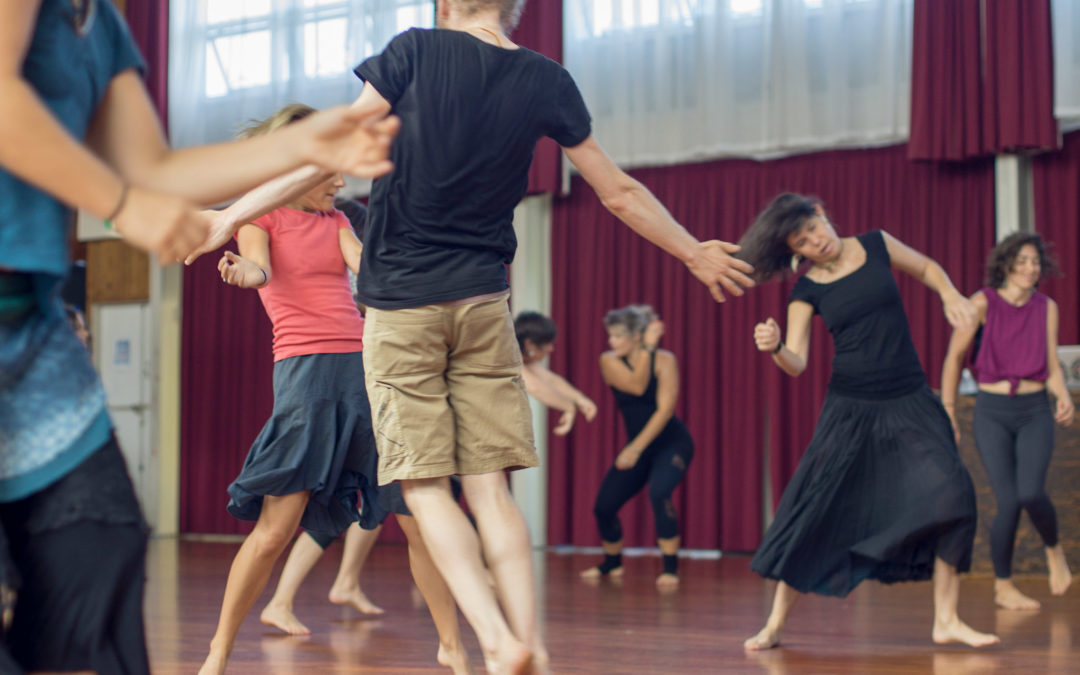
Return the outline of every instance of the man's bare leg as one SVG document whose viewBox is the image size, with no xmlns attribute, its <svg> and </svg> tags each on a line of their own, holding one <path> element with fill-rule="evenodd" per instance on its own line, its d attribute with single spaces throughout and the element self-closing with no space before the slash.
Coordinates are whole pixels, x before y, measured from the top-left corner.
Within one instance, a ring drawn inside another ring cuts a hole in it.
<svg viewBox="0 0 1080 675">
<path fill-rule="evenodd" d="M 548 657 L 539 628 L 536 606 L 536 593 L 532 560 L 532 549 L 527 524 L 509 490 L 504 472 L 495 472 L 486 474 L 462 476 L 462 484 L 467 502 L 476 519 L 485 561 L 494 579 L 501 603 L 514 634 L 529 648 L 538 664 L 547 665 Z"/>
<path fill-rule="evenodd" d="M 776 589 L 772 610 L 765 626 L 758 634 L 744 641 L 744 649 L 751 651 L 758 651 L 774 648 L 780 644 L 781 632 L 785 625 L 787 617 L 801 594 L 783 581 L 778 581 Z"/>
<path fill-rule="evenodd" d="M 410 566 L 414 580 L 429 609 L 439 635 L 440 643 L 437 658 L 439 663 L 452 669 L 454 675 L 468 675 L 473 672 L 468 664 L 468 653 L 462 642 L 457 613 L 457 607 L 449 588 L 435 566 L 421 536 L 419 528 L 414 518 L 409 516 L 397 515 L 397 521 L 408 539 Z"/>
<path fill-rule="evenodd" d="M 420 530 L 424 542 L 438 571 L 442 576 L 466 618 L 478 636 L 489 672 L 519 674 L 531 670 L 533 655 L 523 642 L 514 635 L 500 609 L 493 590 L 487 581 L 477 534 L 458 505 L 453 501 L 448 478 L 414 479 L 401 481 L 403 494 Z M 479 521 L 484 516 L 472 508 Z M 531 578 L 521 582 L 531 586 Z M 487 513 L 490 529 L 492 518 Z"/>
<path fill-rule="evenodd" d="M 931 636 L 935 643 L 942 644 L 960 642 L 976 648 L 999 643 L 999 638 L 995 635 L 976 631 L 959 619 L 957 612 L 959 592 L 959 577 L 955 568 L 940 558 L 936 558 L 933 577 L 934 591 L 935 618 Z"/>
<path fill-rule="evenodd" d="M 329 592 L 329 601 L 335 604 L 350 606 L 364 614 L 379 615 L 385 611 L 370 601 L 362 591 L 359 580 L 363 567 L 382 529 L 382 524 L 371 530 L 366 530 L 355 524 L 348 528 L 344 541 L 342 558 L 336 578 Z"/>
<path fill-rule="evenodd" d="M 226 586 L 218 625 L 210 646 L 210 652 L 198 675 L 223 675 L 240 625 L 267 584 L 274 563 L 284 550 L 298 527 L 309 498 L 309 491 L 279 497 L 265 496 L 259 518 L 252 532 L 245 540 L 233 561 Z"/>
</svg>

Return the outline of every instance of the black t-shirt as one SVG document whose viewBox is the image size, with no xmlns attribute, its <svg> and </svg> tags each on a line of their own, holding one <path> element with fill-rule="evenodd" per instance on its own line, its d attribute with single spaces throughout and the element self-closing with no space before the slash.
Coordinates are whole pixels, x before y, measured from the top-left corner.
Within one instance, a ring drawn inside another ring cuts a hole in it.
<svg viewBox="0 0 1080 675">
<path fill-rule="evenodd" d="M 911 338 L 905 312 L 896 282 L 891 270 L 891 262 L 881 230 L 877 230 L 858 235 L 857 239 L 866 251 L 866 263 L 851 274 L 829 283 L 820 284 L 804 276 L 799 279 L 790 296 L 791 301 L 800 300 L 809 303 L 824 320 L 833 337 L 835 350 L 830 389 L 842 394 L 878 398 L 898 396 L 914 391 L 925 384 L 926 378 Z"/>
<path fill-rule="evenodd" d="M 365 61 L 354 71 L 389 102 L 403 124 L 392 150 L 395 171 L 375 181 L 371 195 L 362 264 L 358 282 L 361 301 L 380 309 L 397 309 L 449 301 L 507 289 L 506 265 L 512 261 L 517 244 L 512 225 L 513 210 L 526 193 L 530 166 L 536 141 L 547 135 L 566 148 L 580 144 L 591 134 L 591 119 L 576 84 L 562 66 L 528 49 L 506 50 L 482 41 L 464 31 L 413 29 L 396 36 L 382 53 Z"/>
</svg>

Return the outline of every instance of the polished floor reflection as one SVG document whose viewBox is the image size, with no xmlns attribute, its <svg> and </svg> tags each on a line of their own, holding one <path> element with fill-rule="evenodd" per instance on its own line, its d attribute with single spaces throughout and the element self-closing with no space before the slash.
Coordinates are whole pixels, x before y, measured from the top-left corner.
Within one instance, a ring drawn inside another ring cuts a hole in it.
<svg viewBox="0 0 1080 675">
<path fill-rule="evenodd" d="M 866 583 L 845 600 L 807 597 L 795 609 L 781 649 L 754 655 L 743 654 L 742 641 L 758 629 L 770 605 L 772 586 L 748 570 L 748 557 L 681 561 L 682 588 L 664 596 L 651 584 L 660 567 L 658 558 L 629 559 L 624 582 L 588 585 L 576 575 L 595 558 L 550 553 L 537 553 L 541 606 L 554 672 L 617 673 L 767 673 L 771 675 L 794 673 L 932 673 L 940 675 L 1080 672 L 1080 583 L 1063 598 L 1050 598 L 1044 578 L 1018 579 L 1018 587 L 1044 603 L 1039 612 L 1010 612 L 994 609 L 990 577 L 964 578 L 960 614 L 977 629 L 998 632 L 1003 644 L 986 650 L 935 646 L 930 642 L 931 586 L 927 583 L 886 586 Z M 449 672 L 435 664 L 436 632 L 410 581 L 404 546 L 377 545 L 361 581 L 370 598 L 388 611 L 376 619 L 330 604 L 326 599 L 341 551 L 335 544 L 319 563 L 297 597 L 296 613 L 313 631 L 309 637 L 290 637 L 263 626 L 256 616 L 270 594 L 268 589 L 241 630 L 229 672 L 238 674 L 397 673 Z M 226 575 L 238 544 L 157 539 L 152 542 L 148 566 L 147 631 L 154 673 L 191 673 L 198 670 L 213 632 Z M 466 641 L 478 672 L 482 664 L 476 640 L 466 628 Z"/>
</svg>

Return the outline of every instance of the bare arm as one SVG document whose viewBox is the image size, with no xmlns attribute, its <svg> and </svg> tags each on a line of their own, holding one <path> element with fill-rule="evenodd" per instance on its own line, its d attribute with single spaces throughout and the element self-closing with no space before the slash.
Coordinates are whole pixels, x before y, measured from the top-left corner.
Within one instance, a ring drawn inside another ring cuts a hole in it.
<svg viewBox="0 0 1080 675">
<path fill-rule="evenodd" d="M 573 401 L 565 397 L 553 388 L 544 376 L 546 370 L 539 364 L 525 364 L 522 369 L 523 380 L 527 393 L 535 398 L 549 408 L 561 411 L 562 414 L 558 423 L 552 432 L 559 436 L 566 435 L 572 428 L 576 415 L 576 409 Z"/>
<path fill-rule="evenodd" d="M 980 291 L 974 294 L 971 299 L 978 313 L 978 319 L 973 325 L 954 328 L 950 340 L 942 371 L 940 395 L 942 403 L 953 425 L 954 433 L 959 441 L 960 433 L 956 424 L 955 411 L 959 383 L 965 356 L 974 339 L 980 325 L 985 322 L 988 305 L 985 295 Z"/>
<path fill-rule="evenodd" d="M 1047 364 L 1049 375 L 1046 386 L 1056 399 L 1055 410 L 1055 420 L 1063 426 L 1069 426 L 1072 422 L 1076 411 L 1066 384 L 1064 375 L 1057 352 L 1058 344 L 1059 310 L 1056 302 L 1048 299 L 1047 316 Z"/>
<path fill-rule="evenodd" d="M 615 460 L 616 468 L 625 470 L 633 466 L 647 447 L 659 436 L 673 416 L 678 397 L 679 377 L 677 361 L 675 355 L 665 350 L 657 350 L 656 373 L 658 382 L 656 400 L 657 408 L 635 438 L 631 440 Z"/>
<path fill-rule="evenodd" d="M 600 358 L 601 373 L 606 384 L 624 392 L 640 396 L 645 392 L 651 379 L 650 365 L 651 355 L 649 351 L 641 349 L 632 358 L 629 366 L 612 352 L 604 352 Z"/>
<path fill-rule="evenodd" d="M 731 257 L 739 249 L 736 245 L 720 241 L 700 242 L 678 223 L 648 189 L 617 167 L 592 136 L 579 145 L 563 149 L 568 158 L 592 187 L 606 208 L 638 234 L 685 263 L 691 273 L 707 286 L 717 302 L 725 301 L 721 285 L 731 294 L 741 297 L 743 289 L 755 285 L 748 276 L 753 270 L 749 264 Z"/>
<path fill-rule="evenodd" d="M 596 404 L 588 397 L 562 377 L 549 369 L 543 368 L 544 375 L 548 381 L 550 386 L 562 395 L 572 401 L 581 411 L 584 415 L 587 421 L 592 421 L 596 414 L 597 410 Z"/>
<path fill-rule="evenodd" d="M 977 312 L 973 304 L 956 289 L 948 275 L 938 263 L 925 255 L 907 246 L 891 235 L 882 232 L 893 267 L 901 270 L 920 281 L 925 285 L 938 293 L 941 298 L 946 317 L 953 327 L 970 327 L 977 319 Z"/>
<path fill-rule="evenodd" d="M 332 173 L 310 164 L 279 176 L 252 189 L 225 209 L 214 213 L 211 234 L 204 243 L 185 260 L 185 264 L 190 264 L 201 255 L 224 245 L 235 233 L 240 226 L 253 221 L 271 211 L 295 200 L 329 177 Z M 354 112 L 366 118 L 388 120 L 392 126 L 391 130 L 396 134 L 397 119 L 384 117 L 390 112 L 390 104 L 371 86 L 365 86 L 360 95 L 351 107 Z"/>
<path fill-rule="evenodd" d="M 806 369 L 810 343 L 810 332 L 813 313 L 813 306 L 806 302 L 797 300 L 788 304 L 787 337 L 785 342 L 781 343 L 781 332 L 779 326 L 774 319 L 770 318 L 765 322 L 756 325 L 754 331 L 755 344 L 759 351 L 770 353 L 777 366 L 793 377 L 801 375 Z"/>
<path fill-rule="evenodd" d="M 219 261 L 218 268 L 222 278 L 225 283 L 243 288 L 257 289 L 267 285 L 272 278 L 272 273 L 269 250 L 269 236 L 264 230 L 254 225 L 246 225 L 239 229 L 237 236 L 239 255 L 227 250 Z"/>
<path fill-rule="evenodd" d="M 339 246 L 346 264 L 351 271 L 356 275 L 359 271 L 363 247 L 352 228 L 341 228 L 339 231 Z"/>
</svg>

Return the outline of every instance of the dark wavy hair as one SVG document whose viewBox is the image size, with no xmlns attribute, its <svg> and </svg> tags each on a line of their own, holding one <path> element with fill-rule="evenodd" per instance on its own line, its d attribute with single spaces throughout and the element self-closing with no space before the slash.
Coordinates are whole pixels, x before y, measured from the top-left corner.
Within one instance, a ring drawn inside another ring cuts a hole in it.
<svg viewBox="0 0 1080 675">
<path fill-rule="evenodd" d="M 818 215 L 816 207 L 823 205 L 818 198 L 792 193 L 784 193 L 777 196 L 758 216 L 739 242 L 741 248 L 737 257 L 750 263 L 755 270 L 752 276 L 756 282 L 763 283 L 790 269 L 793 254 L 786 239 L 801 228 L 806 221 Z"/>
<path fill-rule="evenodd" d="M 557 327 L 553 320 L 539 312 L 531 311 L 525 311 L 518 314 L 514 321 L 515 334 L 519 344 L 519 348 L 524 352 L 524 343 L 526 339 L 531 340 L 538 348 L 554 342 L 557 334 Z"/>
<path fill-rule="evenodd" d="M 1044 241 L 1040 235 L 1034 233 L 1018 232 L 1008 236 L 1000 242 L 991 250 L 986 264 L 985 281 L 986 285 L 993 288 L 1001 288 L 1005 283 L 1007 277 L 1012 268 L 1021 249 L 1028 244 L 1034 246 L 1038 253 L 1041 269 L 1039 282 L 1051 275 L 1061 276 L 1058 263 L 1052 251 L 1052 244 Z"/>
<path fill-rule="evenodd" d="M 605 329 L 609 329 L 616 326 L 620 326 L 626 329 L 631 335 L 638 335 L 644 332 L 650 323 L 658 317 L 650 305 L 630 305 L 625 307 L 610 310 L 605 316 L 603 322 Z"/>
</svg>

